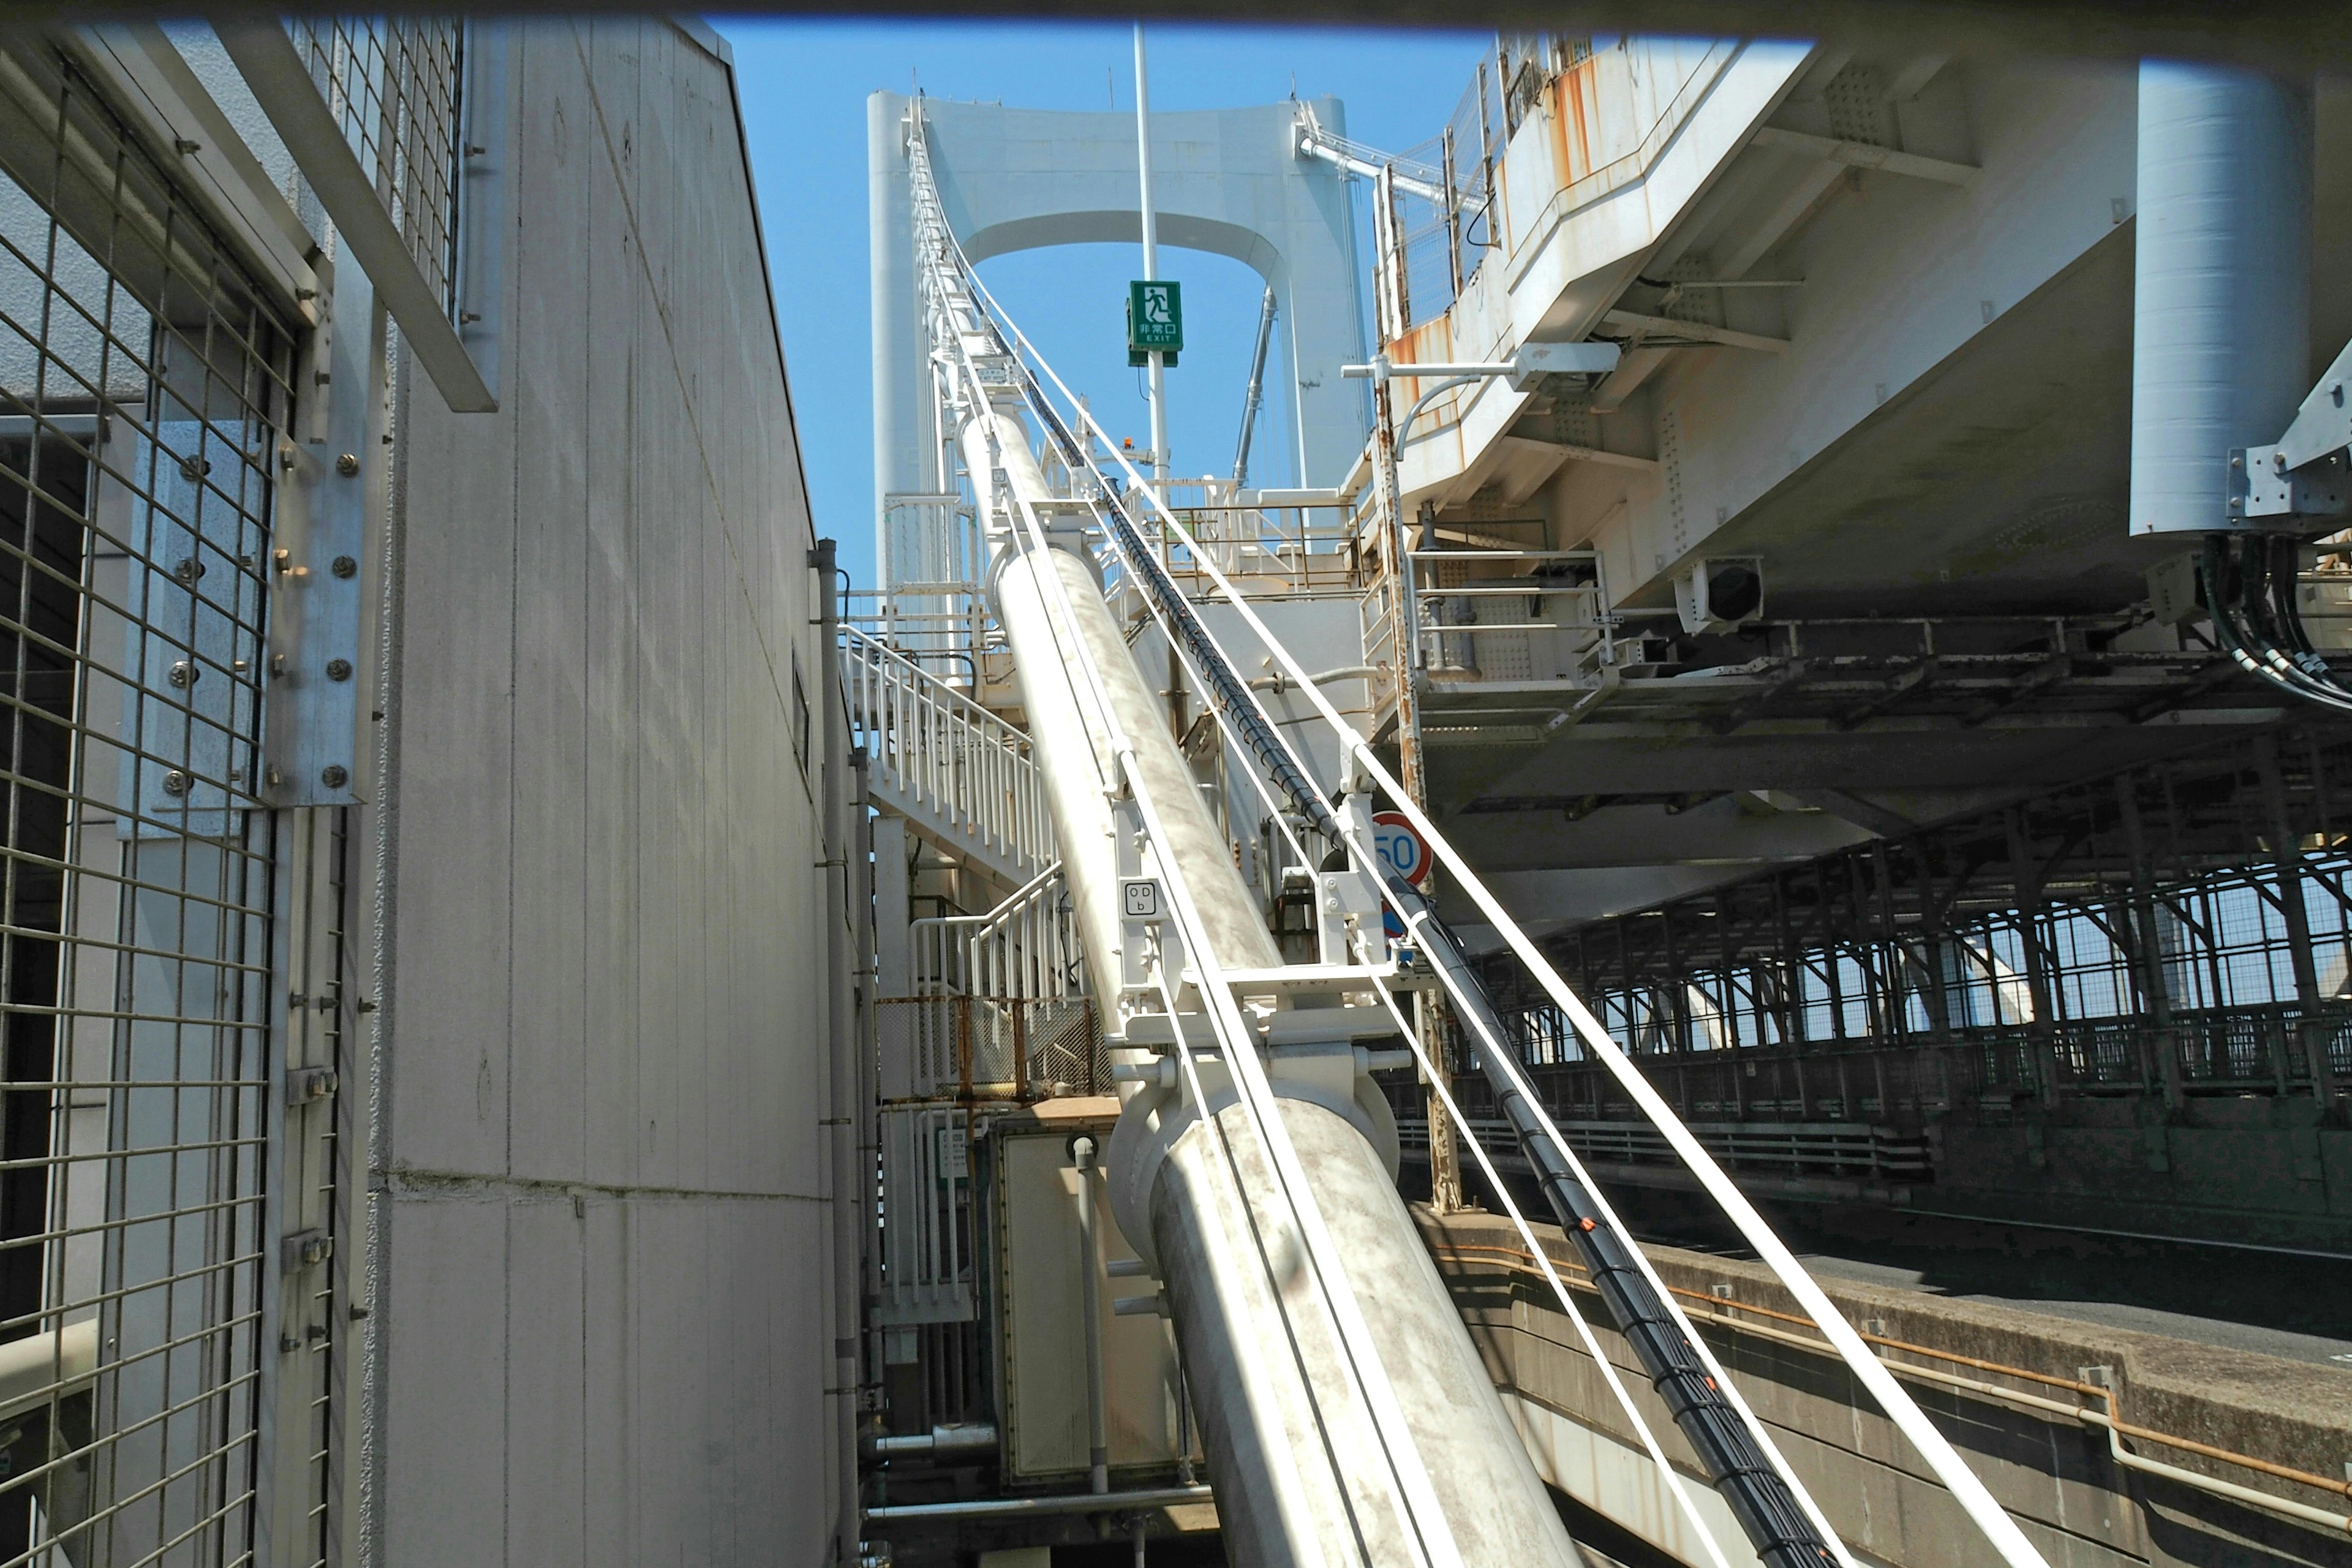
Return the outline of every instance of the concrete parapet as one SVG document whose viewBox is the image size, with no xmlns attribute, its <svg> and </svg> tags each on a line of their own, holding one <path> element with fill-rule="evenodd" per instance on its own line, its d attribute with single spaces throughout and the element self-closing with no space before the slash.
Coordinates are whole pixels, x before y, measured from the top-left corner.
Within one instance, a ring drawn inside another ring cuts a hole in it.
<svg viewBox="0 0 2352 1568">
<path fill-rule="evenodd" d="M 1897 1371 L 2054 1564 L 2273 1563 L 2352 1564 L 2352 1537 L 2218 1489 L 2233 1486 L 2340 1518 L 2351 1511 L 2352 1372 L 1882 1286 L 1825 1279 L 1822 1287 Z M 1662 1247 L 1650 1254 L 1843 1538 L 1868 1559 L 1915 1568 L 1994 1561 L 1952 1500 L 1872 1405 L 1763 1265 Z M 1507 1219 L 1478 1211 L 1442 1216 L 1419 1207 L 1414 1214 L 1497 1384 L 1517 1399 L 1523 1430 L 1549 1481 L 1672 1555 L 1690 1556 L 1662 1498 L 1640 1495 L 1656 1485 L 1636 1439 Z M 1582 1289 L 1572 1249 L 1553 1226 L 1534 1228 L 1676 1468 L 1704 1477 L 1594 1297 Z M 2105 1425 L 2111 1416 L 2125 1434 L 2124 1448 L 2179 1473 L 2155 1474 L 2117 1462 Z"/>
</svg>

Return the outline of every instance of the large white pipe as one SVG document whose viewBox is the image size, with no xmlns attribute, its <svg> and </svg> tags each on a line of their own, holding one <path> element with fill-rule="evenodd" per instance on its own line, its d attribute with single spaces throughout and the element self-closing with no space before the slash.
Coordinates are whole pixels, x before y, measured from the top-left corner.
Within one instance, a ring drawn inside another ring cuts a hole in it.
<svg viewBox="0 0 2352 1568">
<path fill-rule="evenodd" d="M 1000 531 L 991 565 L 992 594 L 1012 649 L 1033 744 L 1037 752 L 1088 968 L 1105 1008 L 1114 1007 L 1120 987 L 1113 812 L 1104 787 L 1116 777 L 1112 739 L 1083 700 L 1077 649 L 1064 647 L 1061 637 L 1074 631 L 1163 815 L 1162 826 L 1211 921 L 1210 938 L 1228 968 L 1275 968 L 1282 958 L 1234 863 L 1226 839 L 1211 818 L 1190 768 L 1169 730 L 1166 707 L 1146 683 L 1101 593 L 1090 562 L 1069 549 L 1033 550 Z M 1038 504 L 1054 499 L 1019 420 L 993 409 L 967 420 L 960 435 L 968 471 L 983 476 L 1001 465 L 1013 491 Z M 1058 577 L 1076 626 L 1063 626 L 1048 572 Z"/>
<path fill-rule="evenodd" d="M 1165 1283 L 1208 1458 L 1227 1553 L 1237 1565 L 1404 1564 L 1417 1560 L 1385 1495 L 1377 1429 L 1351 1383 L 1348 1352 L 1313 1300 L 1270 1171 L 1222 1067 L 1201 1069 L 1218 1131 L 1177 1090 L 1135 1088 L 1102 1161 L 1120 1226 Z M 1369 1323 L 1377 1352 L 1465 1564 L 1566 1568 L 1579 1560 L 1392 1183 L 1393 1127 L 1347 1039 L 1320 1044 L 1312 1027 L 1270 1068 L 1281 1110 Z M 993 603 L 1011 649 L 1096 993 L 1111 1016 L 1120 990 L 1115 818 L 1106 793 L 1114 751 L 1068 639 L 1076 638 L 1142 775 L 1222 968 L 1277 968 L 1281 956 L 1169 730 L 1165 708 L 1145 680 L 1086 560 L 1070 549 L 1037 549 L 999 521 L 992 528 Z M 1054 500 L 1018 419 L 992 408 L 969 418 L 960 435 L 968 471 L 985 477 L 1001 468 L 1012 491 L 1036 505 Z M 1276 1254 L 1278 1279 L 1270 1279 L 1259 1247 Z"/>
<path fill-rule="evenodd" d="M 2209 532 L 2234 526 L 2228 506 L 2229 449 L 2276 441 L 2309 385 L 2312 137 L 2307 98 L 2299 89 L 2261 73 L 2233 67 L 2148 60 L 2139 75 L 2130 523 L 2133 533 Z"/>
</svg>

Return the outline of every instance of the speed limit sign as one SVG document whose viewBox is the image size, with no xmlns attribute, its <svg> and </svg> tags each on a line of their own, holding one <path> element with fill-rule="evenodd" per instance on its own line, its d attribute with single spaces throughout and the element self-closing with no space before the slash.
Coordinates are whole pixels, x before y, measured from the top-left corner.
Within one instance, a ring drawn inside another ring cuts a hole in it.
<svg viewBox="0 0 2352 1568">
<path fill-rule="evenodd" d="M 1429 847 L 1403 814 L 1393 811 L 1381 811 L 1372 815 L 1375 850 L 1384 868 L 1416 888 L 1425 886 L 1433 864 Z"/>
</svg>

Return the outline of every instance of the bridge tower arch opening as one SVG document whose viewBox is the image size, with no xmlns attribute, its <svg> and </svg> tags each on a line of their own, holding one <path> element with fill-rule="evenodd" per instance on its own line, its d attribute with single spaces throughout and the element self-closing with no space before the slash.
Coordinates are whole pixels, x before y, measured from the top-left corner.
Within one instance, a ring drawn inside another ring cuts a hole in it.
<svg viewBox="0 0 2352 1568">
<path fill-rule="evenodd" d="M 1365 327 L 1353 205 L 1342 173 L 1296 153 L 1297 128 L 1310 110 L 1319 126 L 1344 129 L 1344 106 L 1327 98 L 1239 109 L 1153 114 L 1154 205 L 1162 245 L 1230 257 L 1251 268 L 1276 291 L 1277 358 L 1288 374 L 1267 390 L 1291 436 L 1287 462 L 1304 485 L 1338 485 L 1360 454 L 1371 420 L 1364 384 L 1340 379 L 1339 366 L 1365 358 Z M 972 263 L 1018 251 L 1063 245 L 1140 242 L 1134 120 L 1129 113 L 1046 110 L 926 100 L 923 112 L 943 210 Z M 877 558 L 886 586 L 951 578 L 935 509 L 900 498 L 939 496 L 953 486 L 931 414 L 905 144 L 909 98 L 883 90 L 868 98 L 870 258 L 872 268 Z"/>
</svg>

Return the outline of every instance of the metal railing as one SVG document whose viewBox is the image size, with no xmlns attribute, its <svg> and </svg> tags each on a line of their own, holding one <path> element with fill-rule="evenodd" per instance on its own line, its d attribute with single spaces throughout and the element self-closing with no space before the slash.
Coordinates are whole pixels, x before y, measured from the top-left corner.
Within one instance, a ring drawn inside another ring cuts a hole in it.
<svg viewBox="0 0 2352 1568">
<path fill-rule="evenodd" d="M 2165 1093 L 2168 1083 L 2188 1095 L 2309 1094 L 2321 1063 L 2337 1085 L 2352 1078 L 2352 1005 L 2333 1005 L 2310 1011 L 2288 1005 L 2178 1013 L 2164 1026 L 2136 1017 L 2054 1021 L 2043 1028 L 2017 1024 L 1951 1031 L 1946 1037 L 1867 1038 L 1774 1046 L 1639 1052 L 1636 1058 L 1663 1092 L 1695 1117 L 1736 1118 L 1742 1122 L 1843 1120 L 1912 1122 L 1960 1106 L 2000 1111 L 2025 1100 Z M 1530 1061 L 1529 1070 L 1549 1105 L 1593 1117 L 1633 1112 L 1597 1062 Z M 1475 1104 L 1479 1091 L 1472 1082 L 1463 1097 Z"/>
<path fill-rule="evenodd" d="M 971 1252 L 973 1226 L 968 1163 L 971 1140 L 984 1133 L 990 1119 L 1041 1099 L 1104 1092 L 1111 1082 L 1107 1050 L 1092 1000 L 1081 994 L 1076 935 L 1065 884 L 1056 863 L 987 914 L 918 920 L 910 930 L 918 995 L 877 1000 L 877 1044 L 882 1061 L 906 1064 L 907 1099 L 880 1107 L 881 1172 L 885 1214 L 885 1283 L 878 1321 L 898 1326 L 970 1321 L 974 1312 Z"/>
<path fill-rule="evenodd" d="M 1190 593 L 1202 595 L 1209 586 L 1203 560 L 1256 594 L 1275 595 L 1360 592 L 1369 578 L 1370 561 L 1361 547 L 1362 531 L 1348 507 L 1269 504 L 1227 479 L 1212 477 L 1154 482 L 1190 541 L 1183 540 L 1155 512 L 1140 506 L 1130 510 L 1138 531 L 1160 565 Z M 1105 550 L 1105 565 L 1115 565 L 1114 552 Z"/>
<path fill-rule="evenodd" d="M 1412 551 L 1419 637 L 1415 666 L 1444 680 L 1581 682 L 1599 668 L 1615 663 L 1618 618 L 1610 608 L 1601 553 L 1597 551 L 1505 548 L 1435 548 Z"/>
<path fill-rule="evenodd" d="M 1076 996 L 1083 992 L 1083 973 L 1068 888 L 1058 861 L 983 915 L 922 918 L 910 924 L 918 993 L 925 996 L 1001 996 L 1045 998 Z"/>
<path fill-rule="evenodd" d="M 1925 1136 L 1863 1123 L 1739 1124 L 1691 1121 L 1685 1124 L 1717 1161 L 1740 1171 L 1917 1184 L 1932 1179 L 1932 1154 Z M 1680 1163 L 1664 1137 L 1644 1123 L 1560 1120 L 1556 1123 L 1582 1160 L 1602 1165 L 1676 1167 Z M 1495 1161 L 1503 1169 L 1524 1170 L 1524 1159 L 1510 1152 L 1513 1140 L 1509 1125 L 1500 1119 L 1473 1117 L 1467 1126 L 1488 1148 L 1499 1151 Z M 1409 1152 L 1426 1153 L 1427 1124 L 1417 1092 L 1402 1097 L 1412 1103 L 1396 1108 L 1401 1148 Z"/>
<path fill-rule="evenodd" d="M 854 739 L 869 756 L 871 786 L 877 801 L 980 859 L 1000 877 L 1024 882 L 1056 858 L 1043 783 L 1024 732 L 876 638 L 851 626 L 843 626 L 841 641 L 845 691 Z"/>
<path fill-rule="evenodd" d="M 907 1053 L 916 1062 L 917 1095 L 923 1100 L 1021 1102 L 1064 1096 L 1109 1093 L 1112 1081 L 1093 1000 L 1085 996 L 977 996 L 946 994 L 877 1000 L 884 1053 Z"/>
</svg>

